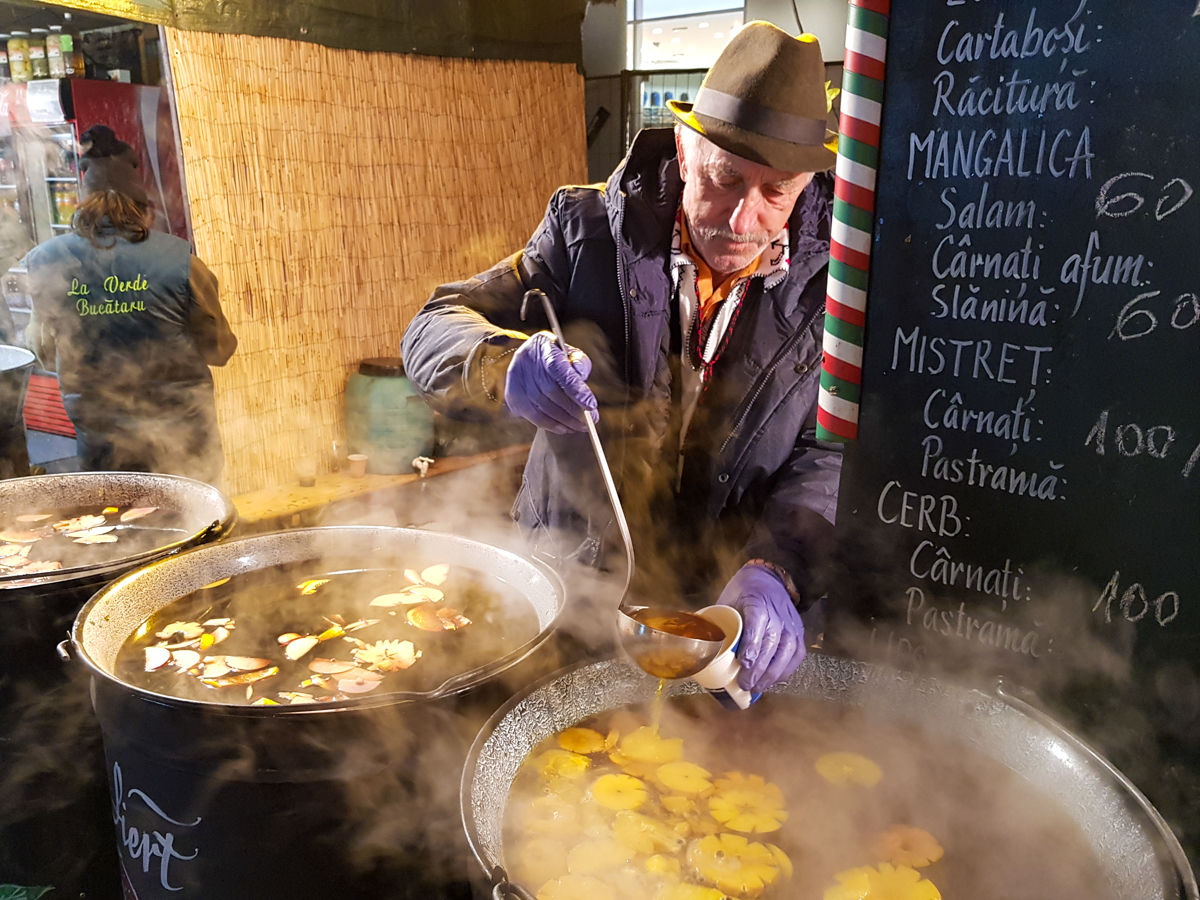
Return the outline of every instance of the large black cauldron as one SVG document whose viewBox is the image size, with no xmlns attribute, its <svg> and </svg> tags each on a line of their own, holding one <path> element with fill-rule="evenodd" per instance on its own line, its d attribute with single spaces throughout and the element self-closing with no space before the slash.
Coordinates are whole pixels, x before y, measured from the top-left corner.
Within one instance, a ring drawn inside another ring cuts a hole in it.
<svg viewBox="0 0 1200 900">
<path fill-rule="evenodd" d="M 472 708 L 472 699 L 548 639 L 565 602 L 563 585 L 551 571 L 509 552 L 459 537 L 407 529 L 350 526 L 267 534 L 205 547 L 133 572 L 98 594 L 79 614 L 72 635 L 73 650 L 94 675 L 95 708 L 103 731 L 112 795 L 112 817 L 120 842 L 127 897 L 187 900 L 359 897 L 384 898 L 452 896 L 465 882 L 466 849 L 457 812 L 457 783 L 472 736 L 499 700 Z M 405 564 L 431 558 L 479 570 L 506 582 L 537 614 L 539 633 L 503 658 L 465 662 L 463 671 L 428 693 L 399 693 L 315 706 L 244 706 L 169 698 L 122 682 L 113 672 L 120 646 L 146 618 L 175 600 L 215 580 L 280 565 L 309 562 L 340 570 Z"/>
<path fill-rule="evenodd" d="M 79 608 L 103 585 L 135 567 L 225 535 L 237 518 L 230 500 L 210 485 L 175 476 L 135 473 L 108 472 L 50 475 L 0 481 L 0 510 L 33 512 L 86 507 L 153 505 L 181 513 L 179 529 L 156 546 L 94 565 L 79 565 L 33 576 L 0 575 L 0 798 L 0 884 L 55 886 L 61 897 L 119 898 L 116 852 L 108 830 L 106 782 L 99 731 L 91 714 L 86 677 L 69 677 L 54 647 L 66 637 Z"/>
</svg>

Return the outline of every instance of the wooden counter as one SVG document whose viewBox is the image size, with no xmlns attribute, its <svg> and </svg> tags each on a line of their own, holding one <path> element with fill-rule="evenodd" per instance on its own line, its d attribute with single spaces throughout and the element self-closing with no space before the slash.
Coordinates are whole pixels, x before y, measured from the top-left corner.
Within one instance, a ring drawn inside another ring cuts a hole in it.
<svg viewBox="0 0 1200 900">
<path fill-rule="evenodd" d="M 330 504 L 371 494 L 403 488 L 423 481 L 419 474 L 381 475 L 368 474 L 361 478 L 353 478 L 344 472 L 319 475 L 313 487 L 302 487 L 297 484 L 283 485 L 243 494 L 232 498 L 239 515 L 238 531 L 243 534 L 279 528 L 296 527 L 313 524 L 315 515 Z M 529 444 L 523 444 L 472 456 L 446 457 L 438 459 L 429 467 L 426 478 L 432 478 L 483 464 L 509 459 L 515 463 L 528 454 Z"/>
</svg>

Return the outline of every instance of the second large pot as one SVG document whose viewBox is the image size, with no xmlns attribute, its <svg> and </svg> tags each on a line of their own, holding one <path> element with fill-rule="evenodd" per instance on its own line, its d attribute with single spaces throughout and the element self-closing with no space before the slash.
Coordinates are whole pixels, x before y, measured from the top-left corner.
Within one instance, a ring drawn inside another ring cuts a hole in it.
<svg viewBox="0 0 1200 900">
<path fill-rule="evenodd" d="M 120 844 L 127 897 L 148 898 L 325 898 L 337 896 L 436 897 L 462 878 L 461 830 L 454 801 L 462 758 L 483 713 L 469 711 L 471 693 L 513 667 L 549 637 L 566 598 L 555 574 L 514 554 L 459 537 L 405 529 L 348 527 L 301 530 L 253 537 L 204 548 L 130 574 L 97 595 L 81 612 L 72 634 L 75 653 L 93 671 L 95 708 L 103 730 L 112 797 L 112 817 Z M 501 658 L 483 661 L 430 691 L 346 700 L 319 706 L 243 706 L 166 697 L 132 685 L 115 675 L 119 648 L 141 623 L 174 600 L 217 580 L 282 565 L 318 561 L 328 570 L 380 565 L 405 566 L 413 559 L 431 558 L 485 572 L 514 589 L 537 615 L 538 635 Z"/>
<path fill-rule="evenodd" d="M 1118 900 L 1197 900 L 1200 893 L 1181 846 L 1159 814 L 1124 776 L 1046 715 L 1002 689 L 989 692 L 830 656 L 810 655 L 789 681 L 770 690 L 842 708 L 864 708 L 874 721 L 896 724 L 965 745 L 1016 773 L 1073 820 L 1102 869 L 1101 878 Z M 505 851 L 505 811 L 513 781 L 527 756 L 543 740 L 596 714 L 652 700 L 660 683 L 625 660 L 617 659 L 568 667 L 514 697 L 496 713 L 474 742 L 464 772 L 461 790 L 462 815 L 471 846 L 483 869 L 499 877 L 511 862 Z M 668 695 L 695 694 L 702 690 L 692 681 L 669 682 Z"/>
</svg>

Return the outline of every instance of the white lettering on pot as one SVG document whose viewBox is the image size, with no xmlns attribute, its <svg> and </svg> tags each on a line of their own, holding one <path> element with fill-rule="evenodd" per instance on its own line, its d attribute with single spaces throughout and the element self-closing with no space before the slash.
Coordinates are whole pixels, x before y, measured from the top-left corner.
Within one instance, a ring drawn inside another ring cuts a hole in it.
<svg viewBox="0 0 1200 900">
<path fill-rule="evenodd" d="M 175 850 L 175 834 L 167 829 L 144 832 L 133 826 L 127 826 L 125 812 L 130 801 L 140 801 L 165 823 L 184 828 L 194 827 L 202 821 L 198 816 L 193 822 L 180 822 L 169 817 L 148 795 L 136 788 L 131 788 L 126 792 L 123 786 L 123 777 L 119 763 L 113 763 L 113 820 L 119 831 L 121 843 L 129 859 L 133 861 L 140 860 L 144 873 L 149 873 L 152 859 L 157 858 L 160 883 L 163 888 L 170 891 L 182 890 L 182 886 L 174 887 L 169 884 L 169 867 L 172 859 L 189 860 L 198 857 L 198 849 L 186 857 Z"/>
</svg>

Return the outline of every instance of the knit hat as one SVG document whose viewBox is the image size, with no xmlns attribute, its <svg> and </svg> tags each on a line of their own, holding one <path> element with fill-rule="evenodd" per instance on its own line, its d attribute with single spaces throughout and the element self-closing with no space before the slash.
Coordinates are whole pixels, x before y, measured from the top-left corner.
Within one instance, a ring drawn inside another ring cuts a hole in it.
<svg viewBox="0 0 1200 900">
<path fill-rule="evenodd" d="M 105 125 L 99 124 L 91 127 L 81 135 L 80 142 L 85 151 L 80 166 L 83 176 L 83 190 L 85 197 L 95 193 L 114 190 L 143 205 L 148 204 L 148 196 L 137 169 L 139 162 L 136 152 L 130 145 L 118 139 L 112 129 Z"/>
</svg>

